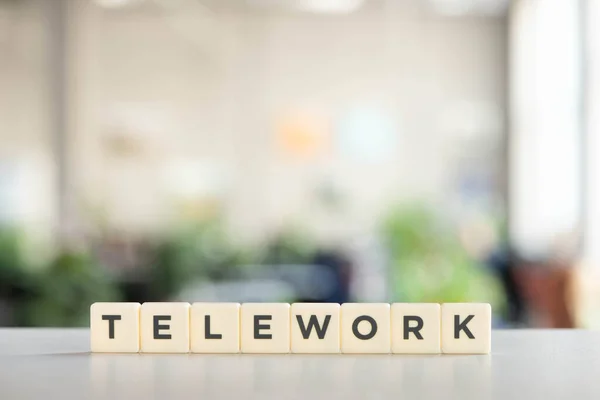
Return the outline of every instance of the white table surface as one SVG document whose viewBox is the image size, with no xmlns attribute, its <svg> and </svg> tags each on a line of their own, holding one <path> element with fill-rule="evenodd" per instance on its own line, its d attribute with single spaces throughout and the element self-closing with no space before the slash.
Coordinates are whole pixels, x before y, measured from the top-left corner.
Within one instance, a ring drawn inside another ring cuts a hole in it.
<svg viewBox="0 0 600 400">
<path fill-rule="evenodd" d="M 539 330 L 493 331 L 491 355 L 433 356 L 386 355 L 216 355 L 89 354 L 89 330 L 41 329 L 0 329 L 0 399 L 129 399 L 278 399 L 422 399 L 600 399 L 600 332 L 565 330 Z"/>
</svg>

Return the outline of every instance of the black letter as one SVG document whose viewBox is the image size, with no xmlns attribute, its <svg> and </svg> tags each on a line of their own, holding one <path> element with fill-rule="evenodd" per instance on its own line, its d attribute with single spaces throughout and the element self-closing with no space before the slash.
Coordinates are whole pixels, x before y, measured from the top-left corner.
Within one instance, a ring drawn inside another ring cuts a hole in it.
<svg viewBox="0 0 600 400">
<path fill-rule="evenodd" d="M 209 315 L 205 315 L 205 338 L 208 339 L 222 339 L 222 335 L 220 334 L 212 334 L 210 331 L 210 317 Z"/>
<path fill-rule="evenodd" d="M 419 331 L 423 328 L 423 319 L 418 316 L 404 316 L 404 340 L 408 340 L 410 331 L 414 334 L 418 340 L 423 340 L 423 338 Z M 410 327 L 410 321 L 414 321 L 417 323 L 416 327 Z"/>
<path fill-rule="evenodd" d="M 364 315 L 356 318 L 353 323 L 352 328 L 353 334 L 359 339 L 363 340 L 367 340 L 373 338 L 377 332 L 377 323 L 373 318 L 369 316 Z M 364 335 L 359 332 L 358 327 L 359 323 L 363 321 L 368 321 L 371 326 L 371 330 L 368 334 Z"/>
<path fill-rule="evenodd" d="M 108 320 L 109 322 L 109 339 L 114 339 L 114 321 L 118 320 L 122 320 L 120 315 L 103 315 L 101 320 Z"/>
<path fill-rule="evenodd" d="M 161 334 L 160 335 L 159 330 L 164 329 L 168 329 L 171 327 L 168 325 L 161 325 L 158 323 L 162 320 L 171 320 L 171 316 L 167 315 L 155 315 L 153 319 L 154 323 L 154 339 L 171 339 L 171 334 Z"/>
<path fill-rule="evenodd" d="M 466 326 L 474 316 L 475 315 L 469 315 L 461 324 L 459 315 L 455 315 L 454 318 L 454 337 L 455 339 L 459 339 L 459 335 L 461 330 L 464 330 L 465 334 L 471 339 L 474 339 L 474 336 L 467 326 Z"/>
<path fill-rule="evenodd" d="M 331 315 L 327 315 L 326 314 L 322 330 L 315 315 L 311 315 L 309 319 L 308 330 L 305 326 L 301 315 L 296 315 L 297 321 L 299 325 L 302 335 L 304 339 L 308 339 L 314 325 L 319 339 L 324 339 L 331 317 Z"/>
<path fill-rule="evenodd" d="M 270 339 L 272 338 L 272 334 L 263 334 L 259 333 L 260 329 L 269 329 L 271 325 L 262 325 L 260 324 L 261 320 L 272 320 L 272 316 L 270 315 L 255 315 L 254 318 L 254 339 Z"/>
</svg>

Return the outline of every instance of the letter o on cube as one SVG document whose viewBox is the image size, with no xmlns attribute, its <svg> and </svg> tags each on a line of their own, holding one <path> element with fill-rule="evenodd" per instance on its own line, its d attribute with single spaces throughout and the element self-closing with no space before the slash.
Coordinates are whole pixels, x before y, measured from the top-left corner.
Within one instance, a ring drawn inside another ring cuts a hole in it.
<svg viewBox="0 0 600 400">
<path fill-rule="evenodd" d="M 344 303 L 341 307 L 341 349 L 342 353 L 377 353 L 382 354 L 389 353 L 391 348 L 390 321 L 390 305 L 386 303 Z"/>
</svg>

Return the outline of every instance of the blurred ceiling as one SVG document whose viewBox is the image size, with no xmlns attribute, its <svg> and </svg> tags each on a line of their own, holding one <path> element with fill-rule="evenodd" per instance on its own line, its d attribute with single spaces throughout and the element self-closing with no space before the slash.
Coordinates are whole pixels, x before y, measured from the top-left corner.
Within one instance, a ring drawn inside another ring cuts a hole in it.
<svg viewBox="0 0 600 400">
<path fill-rule="evenodd" d="M 479 15 L 500 16 L 505 15 L 510 0 L 198 0 L 211 10 L 218 11 L 278 12 L 306 12 L 318 14 L 344 14 L 358 12 L 379 12 L 383 11 L 412 12 L 430 12 L 439 14 L 456 16 L 467 15 Z"/>
<path fill-rule="evenodd" d="M 143 9 L 147 10 L 149 6 L 159 6 L 164 11 L 203 7 L 206 12 L 227 13 L 255 13 L 259 14 L 270 13 L 308 13 L 318 15 L 328 15 L 373 12 L 372 13 L 388 12 L 429 14 L 447 16 L 489 16 L 496 17 L 505 15 L 511 0 L 92 0 L 95 4 L 108 9 Z"/>
</svg>

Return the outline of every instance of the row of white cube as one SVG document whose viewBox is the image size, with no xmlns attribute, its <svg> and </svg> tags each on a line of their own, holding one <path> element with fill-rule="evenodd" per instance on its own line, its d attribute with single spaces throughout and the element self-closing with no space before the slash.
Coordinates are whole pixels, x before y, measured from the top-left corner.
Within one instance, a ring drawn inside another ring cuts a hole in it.
<svg viewBox="0 0 600 400">
<path fill-rule="evenodd" d="M 199 303 L 166 302 L 162 303 L 93 303 L 90 314 L 91 352 L 126 353 L 348 353 L 440 354 L 488 354 L 491 347 L 491 306 L 484 303 L 375 303 L 345 303 L 341 305 L 332 303 Z"/>
</svg>

